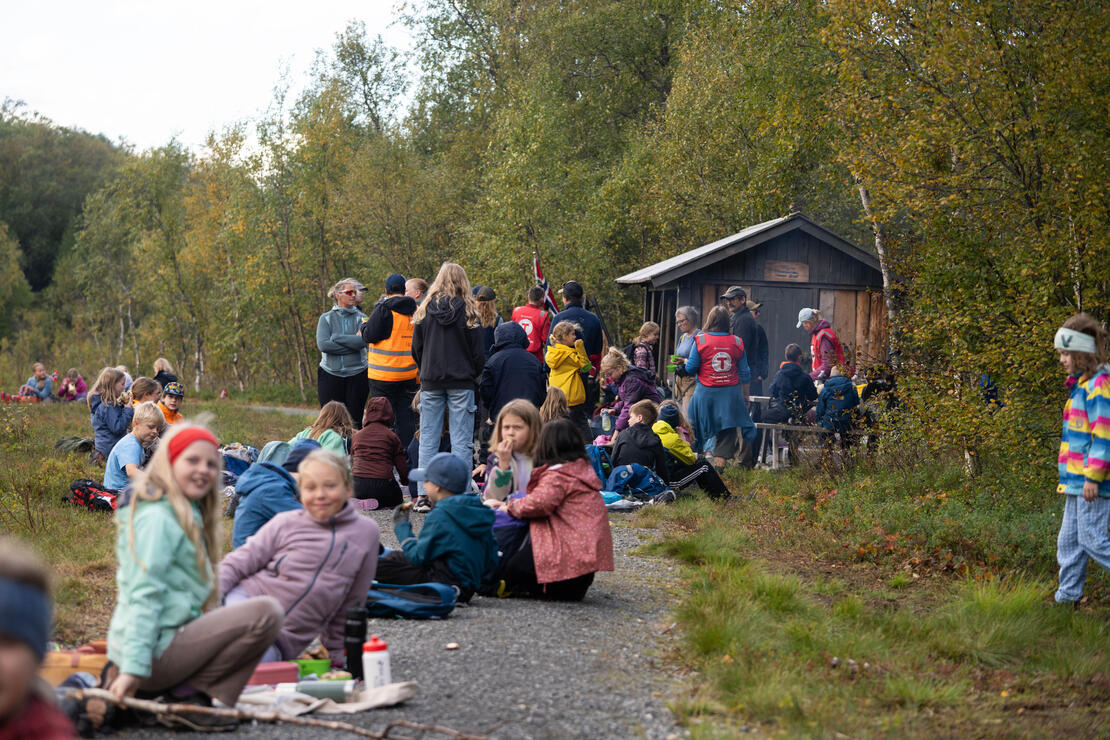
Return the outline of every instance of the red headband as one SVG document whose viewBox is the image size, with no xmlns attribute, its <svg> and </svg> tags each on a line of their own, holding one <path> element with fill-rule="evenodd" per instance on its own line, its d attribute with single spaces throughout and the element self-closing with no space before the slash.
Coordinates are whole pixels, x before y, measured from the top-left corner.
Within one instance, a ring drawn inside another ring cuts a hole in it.
<svg viewBox="0 0 1110 740">
<path fill-rule="evenodd" d="M 218 441 L 212 433 L 203 427 L 188 427 L 173 437 L 170 441 L 168 447 L 169 460 L 172 465 L 184 450 L 193 443 L 199 441 L 205 441 L 210 443 L 215 447 L 219 447 Z"/>
</svg>

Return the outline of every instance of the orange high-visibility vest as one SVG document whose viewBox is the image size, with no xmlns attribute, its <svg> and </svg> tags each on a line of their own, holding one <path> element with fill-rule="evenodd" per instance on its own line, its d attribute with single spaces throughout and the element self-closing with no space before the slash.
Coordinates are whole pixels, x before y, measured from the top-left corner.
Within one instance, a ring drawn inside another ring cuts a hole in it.
<svg viewBox="0 0 1110 740">
<path fill-rule="evenodd" d="M 413 317 L 392 311 L 392 330 L 390 336 L 383 341 L 368 345 L 368 369 L 367 374 L 369 379 L 381 381 L 401 381 L 415 379 L 418 375 L 418 368 L 412 355 Z"/>
</svg>

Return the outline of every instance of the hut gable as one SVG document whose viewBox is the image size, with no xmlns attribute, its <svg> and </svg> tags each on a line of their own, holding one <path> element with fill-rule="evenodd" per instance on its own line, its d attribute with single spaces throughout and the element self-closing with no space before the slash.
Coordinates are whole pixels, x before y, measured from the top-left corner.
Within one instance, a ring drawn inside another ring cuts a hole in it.
<svg viewBox="0 0 1110 740">
<path fill-rule="evenodd" d="M 808 349 L 808 336 L 795 325 L 799 308 L 816 307 L 828 318 L 847 347 L 856 354 L 857 363 L 865 365 L 881 360 L 885 352 L 885 317 L 881 293 L 881 274 L 875 257 L 803 215 L 798 213 L 760 223 L 727 237 L 617 278 L 617 284 L 645 287 L 645 320 L 655 320 L 663 326 L 662 347 L 673 347 L 675 335 L 673 313 L 679 305 L 694 305 L 704 316 L 730 284 L 745 287 L 751 299 L 763 304 L 760 322 L 768 335 L 769 375 L 777 367 L 787 343 L 797 343 Z"/>
</svg>

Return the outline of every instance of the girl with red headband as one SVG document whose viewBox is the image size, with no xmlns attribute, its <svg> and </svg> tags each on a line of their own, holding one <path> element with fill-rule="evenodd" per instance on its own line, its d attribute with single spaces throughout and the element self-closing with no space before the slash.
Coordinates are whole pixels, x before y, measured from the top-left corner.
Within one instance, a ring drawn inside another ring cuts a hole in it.
<svg viewBox="0 0 1110 740">
<path fill-rule="evenodd" d="M 266 649 L 274 642 L 282 626 L 282 606 L 270 597 L 253 598 L 232 606 L 216 608 L 220 597 L 216 574 L 222 539 L 220 535 L 222 465 L 215 436 L 203 427 L 184 424 L 170 430 L 147 466 L 133 481 L 129 499 L 117 511 L 118 598 L 108 633 L 108 663 L 101 682 L 118 697 L 137 694 L 166 695 L 174 700 L 210 707 L 212 697 L 232 707 Z M 221 730 L 228 721 L 196 714 L 188 718 L 195 725 Z"/>
</svg>

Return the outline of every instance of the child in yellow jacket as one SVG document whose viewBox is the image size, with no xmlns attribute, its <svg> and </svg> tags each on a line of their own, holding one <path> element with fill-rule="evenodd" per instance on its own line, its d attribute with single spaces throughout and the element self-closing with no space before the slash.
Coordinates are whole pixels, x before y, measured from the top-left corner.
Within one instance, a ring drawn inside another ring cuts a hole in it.
<svg viewBox="0 0 1110 740">
<path fill-rule="evenodd" d="M 589 416 L 593 409 L 586 409 L 586 397 L 585 388 L 580 372 L 592 370 L 592 366 L 585 350 L 583 340 L 576 337 L 576 331 L 580 331 L 580 326 L 568 321 L 561 321 L 551 331 L 551 344 L 545 356 L 545 361 L 550 369 L 549 384 L 562 389 L 567 398 L 570 419 L 584 432 L 588 442 L 589 436 Z"/>
<path fill-rule="evenodd" d="M 676 430 L 681 421 L 680 408 L 671 401 L 659 406 L 658 418 L 651 426 L 652 431 L 658 436 L 669 457 L 669 477 L 672 488 L 680 489 L 695 482 L 708 493 L 711 499 L 726 500 L 730 497 L 730 493 L 711 463 L 695 454 L 690 445 Z"/>
</svg>

